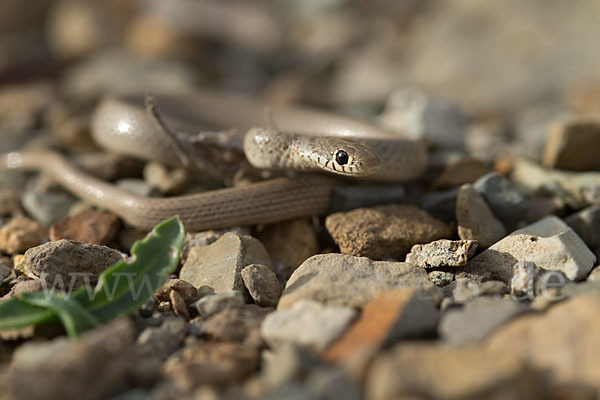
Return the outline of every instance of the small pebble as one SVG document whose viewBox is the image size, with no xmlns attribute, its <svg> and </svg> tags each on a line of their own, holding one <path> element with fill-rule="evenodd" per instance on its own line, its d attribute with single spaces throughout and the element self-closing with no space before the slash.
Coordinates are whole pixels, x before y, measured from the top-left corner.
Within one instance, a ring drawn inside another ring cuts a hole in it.
<svg viewBox="0 0 600 400">
<path fill-rule="evenodd" d="M 6 224 L 0 227 L 0 250 L 7 254 L 13 254 L 26 251 L 26 250 L 39 244 L 47 239 L 47 231 L 39 222 L 20 216 L 12 219 Z"/>
<path fill-rule="evenodd" d="M 432 283 L 439 287 L 443 287 L 449 284 L 454 281 L 454 275 L 452 272 L 438 271 L 432 271 L 428 273 L 428 277 Z"/>
<path fill-rule="evenodd" d="M 511 295 L 521 298 L 526 295 L 531 300 L 535 295 L 536 285 L 539 278 L 539 272 L 534 262 L 520 261 L 513 266 L 513 276 L 511 280 L 510 289 Z"/>
<path fill-rule="evenodd" d="M 26 212 L 36 220 L 45 226 L 49 226 L 61 220 L 67 216 L 70 208 L 77 201 L 75 197 L 68 193 L 60 191 L 57 192 L 53 191 L 42 193 L 32 190 L 27 190 L 23 196 L 22 205 Z"/>
<path fill-rule="evenodd" d="M 198 290 L 194 286 L 187 282 L 179 279 L 169 279 L 154 293 L 153 297 L 158 301 L 168 301 L 170 297 L 170 293 L 174 291 L 178 292 L 182 297 L 184 301 L 188 304 L 198 299 Z"/>
<path fill-rule="evenodd" d="M 174 313 L 177 315 L 183 316 L 186 320 L 190 320 L 190 314 L 186 304 L 186 302 L 182 295 L 176 290 L 171 290 L 169 294 L 169 300 Z"/>
<path fill-rule="evenodd" d="M 274 307 L 276 306 L 282 291 L 282 287 L 278 280 L 276 275 L 272 270 L 265 266 L 260 264 L 251 264 L 242 269 L 241 274 L 244 284 L 246 288 L 257 305 L 268 307 Z"/>
<path fill-rule="evenodd" d="M 427 244 L 413 246 L 410 253 L 406 257 L 406 262 L 415 264 L 425 268 L 442 267 L 457 267 L 464 266 L 470 257 L 475 253 L 478 243 L 474 240 L 463 240 L 459 241 L 445 240 L 438 240 Z"/>
</svg>

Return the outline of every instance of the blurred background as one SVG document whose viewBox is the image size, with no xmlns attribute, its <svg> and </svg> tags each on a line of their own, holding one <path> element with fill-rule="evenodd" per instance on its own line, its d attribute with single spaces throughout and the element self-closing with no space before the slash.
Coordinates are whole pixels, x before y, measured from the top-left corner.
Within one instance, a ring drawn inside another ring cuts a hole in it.
<svg viewBox="0 0 600 400">
<path fill-rule="evenodd" d="M 273 102 L 310 104 L 394 124 L 385 114 L 392 107 L 412 107 L 425 96 L 442 99 L 475 123 L 466 144 L 472 153 L 485 148 L 501 149 L 497 142 L 508 142 L 517 136 L 530 147 L 518 151 L 538 156 L 547 123 L 574 114 L 594 115 L 600 113 L 600 22 L 600 1 L 580 0 L 576 3 L 554 0 L 507 0 L 492 2 L 469 0 L 133 0 L 0 0 L 0 129 L 4 132 L 35 127 L 41 117 L 52 122 L 69 120 L 73 132 L 86 125 L 78 119 L 102 94 L 135 90 L 140 91 L 185 90 L 196 86 L 221 88 L 250 93 Z M 75 132 L 71 136 L 61 127 L 71 145 L 79 140 Z"/>
</svg>

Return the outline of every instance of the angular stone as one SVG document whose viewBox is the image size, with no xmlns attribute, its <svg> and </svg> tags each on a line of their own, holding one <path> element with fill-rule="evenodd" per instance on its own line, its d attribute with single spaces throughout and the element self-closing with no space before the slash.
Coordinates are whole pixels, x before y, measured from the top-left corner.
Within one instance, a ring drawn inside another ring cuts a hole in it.
<svg viewBox="0 0 600 400">
<path fill-rule="evenodd" d="M 226 309 L 212 315 L 205 320 L 202 324 L 202 328 L 205 334 L 212 340 L 242 342 L 256 346 L 260 346 L 262 342 L 260 335 L 260 326 L 265 317 L 272 311 L 272 309 L 264 308 L 255 305 L 249 304 L 239 307 Z"/>
<path fill-rule="evenodd" d="M 57 338 L 50 342 L 33 342 L 20 346 L 14 354 L 9 370 L 10 386 L 18 399 L 78 399 L 93 400 L 105 398 L 123 388 L 127 381 L 128 372 L 134 363 L 133 347 L 134 339 L 134 328 L 129 318 L 121 318 L 95 329 L 84 335 L 77 341 L 69 341 L 64 338 Z"/>
<path fill-rule="evenodd" d="M 351 307 L 326 306 L 311 300 L 301 300 L 289 309 L 282 309 L 268 315 L 261 325 L 261 336 L 270 346 L 275 347 L 283 343 L 291 343 L 308 348 L 317 353 L 322 352 L 325 348 L 342 334 L 356 316 L 356 311 Z"/>
<path fill-rule="evenodd" d="M 503 176 L 496 173 L 490 173 L 478 179 L 473 185 L 473 188 L 480 193 L 491 210 L 498 220 L 502 222 L 508 230 L 513 230 L 517 228 L 519 223 L 526 220 L 531 207 L 531 203 L 517 188 L 512 182 Z"/>
<path fill-rule="evenodd" d="M 268 307 L 274 307 L 276 306 L 282 291 L 282 287 L 273 271 L 264 265 L 258 264 L 252 264 L 245 267 L 241 273 L 245 286 L 255 303 L 261 306 Z"/>
<path fill-rule="evenodd" d="M 592 205 L 576 213 L 572 214 L 565 218 L 564 222 L 572 228 L 591 249 L 594 249 L 600 246 L 600 205 Z"/>
<path fill-rule="evenodd" d="M 495 243 L 506 235 L 506 231 L 504 227 L 495 217 L 485 201 L 473 187 L 471 184 L 464 184 L 460 189 L 457 197 L 456 206 L 456 216 L 458 224 L 458 233 L 460 238 L 464 240 L 470 239 L 477 240 L 481 248 L 486 248 Z"/>
<path fill-rule="evenodd" d="M 406 257 L 406 262 L 415 264 L 425 268 L 442 267 L 457 267 L 466 265 L 468 259 L 475 253 L 477 246 L 477 241 L 471 240 L 454 241 L 450 240 L 438 240 L 427 244 L 413 246 L 410 253 Z"/>
<path fill-rule="evenodd" d="M 234 233 L 227 233 L 212 244 L 204 246 L 195 246 L 190 251 L 188 257 L 180 271 L 180 279 L 189 282 L 197 288 L 208 286 L 212 287 L 217 294 L 232 290 L 237 290 L 242 292 L 246 291 L 241 275 L 242 269 L 251 264 L 262 264 L 272 268 L 272 262 L 267 252 L 261 243 L 253 237 Z"/>
<path fill-rule="evenodd" d="M 438 309 L 429 296 L 425 296 L 418 289 L 410 288 L 401 288 L 384 293 L 366 305 L 360 317 L 341 338 L 332 344 L 322 356 L 327 362 L 342 362 L 353 357 L 357 352 L 366 351 L 376 351 L 382 347 L 392 344 L 400 339 L 415 338 L 435 332 L 438 320 Z"/>
<path fill-rule="evenodd" d="M 592 120 L 573 120 L 567 122 L 557 123 L 552 126 L 548 134 L 545 146 L 542 160 L 542 164 L 547 167 L 565 170 L 582 171 L 600 169 L 600 161 L 597 154 L 597 149 L 600 148 L 600 122 Z"/>
<path fill-rule="evenodd" d="M 527 307 L 523 304 L 515 301 L 509 298 L 502 299 L 486 298 L 479 298 L 469 302 L 461 309 L 450 309 L 445 311 L 441 317 L 438 331 L 441 338 L 446 342 L 453 345 L 461 345 L 477 343 L 485 338 L 494 330 L 511 319 L 527 311 Z"/>
<path fill-rule="evenodd" d="M 16 217 L 0 228 L 0 250 L 7 254 L 13 254 L 25 251 L 26 250 L 39 244 L 47 238 L 47 230 L 39 223 L 25 217 Z"/>
<path fill-rule="evenodd" d="M 532 366 L 551 375 L 553 383 L 569 385 L 588 385 L 596 390 L 600 390 L 600 363 L 597 356 L 600 352 L 600 342 L 597 337 L 600 326 L 600 295 L 596 293 L 587 293 L 557 304 L 544 313 L 527 315 L 510 322 L 495 333 L 485 343 L 487 348 L 492 351 L 519 356 Z"/>
<path fill-rule="evenodd" d="M 67 239 L 92 244 L 105 245 L 111 242 L 115 237 L 120 225 L 120 219 L 115 215 L 110 213 L 91 210 L 88 209 L 80 212 L 73 216 L 68 217 L 54 224 L 50 228 L 50 240 L 55 241 L 62 239 Z"/>
<path fill-rule="evenodd" d="M 362 307 L 369 302 L 384 292 L 400 287 L 418 287 L 422 288 L 435 298 L 440 299 L 440 290 L 432 284 L 427 277 L 425 270 L 412 264 L 400 262 L 373 261 L 365 257 L 359 257 L 337 254 L 323 254 L 311 257 L 296 270 L 287 283 L 278 305 L 279 309 L 288 308 L 298 301 L 304 299 L 311 299 L 329 305 L 356 307 Z"/>
<path fill-rule="evenodd" d="M 537 282 L 539 278 L 539 272 L 534 262 L 520 261 L 513 266 L 513 274 L 510 285 L 510 289 L 511 295 L 520 297 L 521 296 L 527 296 L 533 298 L 535 294 Z"/>
<path fill-rule="evenodd" d="M 233 290 L 226 292 L 205 296 L 198 300 L 193 305 L 201 316 L 205 318 L 226 309 L 241 307 L 245 304 L 242 294 L 238 291 Z"/>
<path fill-rule="evenodd" d="M 536 398 L 540 395 L 535 389 L 541 382 L 514 351 L 487 353 L 477 347 L 455 348 L 427 343 L 401 344 L 377 357 L 369 370 L 366 385 L 366 398 L 376 400 L 411 398 L 446 399 L 481 399 Z"/>
<path fill-rule="evenodd" d="M 563 272 L 570 280 L 580 280 L 586 277 L 593 266 L 596 258 L 574 231 L 559 218 L 554 216 L 549 216 L 522 229 L 516 231 L 474 258 L 464 270 L 476 274 L 509 283 L 512 277 L 514 264 L 520 261 L 530 261 L 535 263 L 538 268 L 546 270 Z"/>
<path fill-rule="evenodd" d="M 182 296 L 186 303 L 194 302 L 198 297 L 198 290 L 194 286 L 187 282 L 179 279 L 169 279 L 155 292 L 153 296 L 156 300 L 160 302 L 169 300 L 169 295 L 171 291 L 177 291 Z"/>
<path fill-rule="evenodd" d="M 382 259 L 387 258 L 402 259 L 414 244 L 430 242 L 434 240 L 450 237 L 451 233 L 447 225 L 414 206 L 406 205 L 388 205 L 369 208 L 358 209 L 353 211 L 328 215 L 325 223 L 327 229 L 344 254 L 368 257 L 374 259 Z"/>
<path fill-rule="evenodd" d="M 76 242 L 63 239 L 55 242 L 49 242 L 26 251 L 22 262 L 19 267 L 26 275 L 32 278 L 39 278 L 49 285 L 61 290 L 69 290 L 85 284 L 94 284 L 102 272 L 123 259 L 122 255 L 117 251 L 108 247 Z"/>
</svg>

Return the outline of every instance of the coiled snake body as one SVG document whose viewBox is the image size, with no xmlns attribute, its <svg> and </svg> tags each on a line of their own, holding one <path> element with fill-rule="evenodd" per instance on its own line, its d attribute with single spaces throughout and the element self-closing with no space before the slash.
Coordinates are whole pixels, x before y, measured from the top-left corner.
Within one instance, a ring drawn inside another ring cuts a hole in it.
<svg viewBox="0 0 600 400">
<path fill-rule="evenodd" d="M 197 91 L 184 94 L 155 96 L 168 127 L 190 133 L 222 131 L 229 147 L 243 149 L 250 162 L 259 168 L 296 169 L 316 169 L 368 179 L 406 181 L 419 177 L 425 168 L 426 154 L 423 143 L 400 139 L 370 124 L 328 113 L 297 107 L 273 107 L 242 97 L 207 91 Z M 75 167 L 58 153 L 49 151 L 4 154 L 0 167 L 42 170 L 79 197 L 102 208 L 112 211 L 134 227 L 147 230 L 168 217 L 178 214 L 187 229 L 192 231 L 241 225 L 276 222 L 296 217 L 325 213 L 328 208 L 331 190 L 336 184 L 336 179 L 318 174 L 300 174 L 294 177 L 276 178 L 245 186 L 222 189 L 191 195 L 163 198 L 149 198 L 135 194 L 93 177 Z M 92 134 L 98 144 L 110 151 L 175 165 L 183 163 L 181 154 L 156 119 L 143 105 L 142 98 L 105 99 L 98 107 L 92 120 Z M 211 169 L 211 161 L 191 160 L 197 164 Z M 270 127 L 263 129 L 266 109 L 268 113 Z M 219 135 L 210 135 L 213 141 L 220 142 Z M 209 128 L 198 129 L 200 123 L 209 124 Z"/>
</svg>

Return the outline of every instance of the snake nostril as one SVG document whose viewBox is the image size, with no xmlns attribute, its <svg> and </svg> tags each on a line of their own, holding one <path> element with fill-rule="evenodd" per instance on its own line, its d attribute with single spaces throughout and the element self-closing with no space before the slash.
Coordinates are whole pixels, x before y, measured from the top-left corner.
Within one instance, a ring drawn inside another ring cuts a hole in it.
<svg viewBox="0 0 600 400">
<path fill-rule="evenodd" d="M 336 150 L 335 156 L 336 162 L 340 165 L 345 165 L 348 163 L 349 159 L 348 153 L 346 151 L 342 150 L 338 150 L 337 152 Z"/>
</svg>

